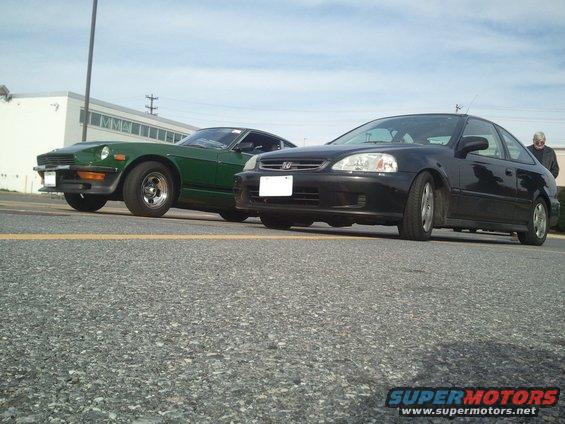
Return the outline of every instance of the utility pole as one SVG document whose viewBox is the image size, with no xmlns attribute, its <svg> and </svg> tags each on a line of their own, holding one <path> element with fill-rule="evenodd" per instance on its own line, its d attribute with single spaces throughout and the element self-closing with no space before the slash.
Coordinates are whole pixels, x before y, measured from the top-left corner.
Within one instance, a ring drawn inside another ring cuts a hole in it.
<svg viewBox="0 0 565 424">
<path fill-rule="evenodd" d="M 93 54 L 94 40 L 96 20 L 97 8 L 97 0 L 93 0 L 91 23 L 89 50 L 87 70 L 87 74 L 85 94 L 85 102 L 84 109 L 85 113 L 84 118 L 82 136 L 82 141 L 86 141 L 87 137 L 87 129 L 89 117 L 89 110 L 90 92 L 91 78 L 92 64 Z"/>
<path fill-rule="evenodd" d="M 463 107 L 462 105 L 456 104 L 455 107 L 455 113 L 457 114 Z"/>
<path fill-rule="evenodd" d="M 158 116 L 156 115 L 158 114 L 153 112 L 159 108 L 156 106 L 154 106 L 154 101 L 158 100 L 158 97 L 154 97 L 153 93 L 150 94 L 152 95 L 146 95 L 145 98 L 151 101 L 149 105 L 145 105 L 145 108 L 149 110 L 149 114 L 151 115 Z"/>
</svg>

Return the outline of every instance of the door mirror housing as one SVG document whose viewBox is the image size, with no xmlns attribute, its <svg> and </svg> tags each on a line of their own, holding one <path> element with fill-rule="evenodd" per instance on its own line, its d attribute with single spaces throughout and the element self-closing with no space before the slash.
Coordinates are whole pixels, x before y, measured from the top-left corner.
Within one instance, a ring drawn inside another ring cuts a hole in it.
<svg viewBox="0 0 565 424">
<path fill-rule="evenodd" d="M 462 138 L 458 146 L 458 149 L 455 155 L 460 158 L 464 158 L 470 153 L 475 151 L 484 150 L 488 149 L 489 145 L 488 141 L 485 137 L 475 136 L 468 136 Z"/>
<path fill-rule="evenodd" d="M 242 141 L 233 148 L 234 151 L 239 152 L 249 152 L 253 150 L 255 146 L 253 142 L 250 142 Z"/>
</svg>

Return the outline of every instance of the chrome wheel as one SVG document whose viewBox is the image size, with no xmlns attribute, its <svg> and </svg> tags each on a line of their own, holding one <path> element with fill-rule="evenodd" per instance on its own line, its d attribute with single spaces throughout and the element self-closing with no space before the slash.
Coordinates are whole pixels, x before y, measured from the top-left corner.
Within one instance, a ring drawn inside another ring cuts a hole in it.
<svg viewBox="0 0 565 424">
<path fill-rule="evenodd" d="M 540 239 L 544 237 L 547 229 L 547 215 L 545 207 L 542 203 L 538 203 L 534 209 L 533 218 L 533 223 L 534 231 L 536 235 Z"/>
<path fill-rule="evenodd" d="M 150 172 L 143 180 L 141 186 L 141 192 L 144 203 L 150 208 L 154 208 L 156 209 L 162 206 L 166 202 L 169 195 L 169 188 L 166 177 L 162 174 L 158 172 Z"/>
<path fill-rule="evenodd" d="M 433 212 L 434 205 L 433 190 L 431 185 L 429 182 L 425 184 L 422 196 L 421 207 L 421 212 L 422 226 L 425 232 L 429 232 L 433 224 Z"/>
</svg>

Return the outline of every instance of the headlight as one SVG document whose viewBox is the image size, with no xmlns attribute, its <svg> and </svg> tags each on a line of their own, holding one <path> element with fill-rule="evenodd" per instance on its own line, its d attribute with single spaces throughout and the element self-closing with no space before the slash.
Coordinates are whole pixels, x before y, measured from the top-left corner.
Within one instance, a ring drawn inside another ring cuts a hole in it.
<svg viewBox="0 0 565 424">
<path fill-rule="evenodd" d="M 397 172 L 398 168 L 396 160 L 392 155 L 381 153 L 363 153 L 361 154 L 355 154 L 347 157 L 339 161 L 332 166 L 332 170 L 338 170 L 354 172 L 356 171 L 363 172 Z"/>
<path fill-rule="evenodd" d="M 244 166 L 243 171 L 249 171 L 255 169 L 255 168 L 257 164 L 257 160 L 259 155 L 254 155 L 248 160 Z"/>
<path fill-rule="evenodd" d="M 100 156 L 101 160 L 103 160 L 107 158 L 109 156 L 110 152 L 110 148 L 108 146 L 104 146 L 101 151 Z"/>
</svg>

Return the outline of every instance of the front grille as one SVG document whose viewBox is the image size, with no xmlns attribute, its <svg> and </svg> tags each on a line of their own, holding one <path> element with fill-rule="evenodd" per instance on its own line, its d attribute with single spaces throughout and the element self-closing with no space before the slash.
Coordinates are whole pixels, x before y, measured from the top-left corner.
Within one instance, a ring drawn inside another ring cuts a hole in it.
<svg viewBox="0 0 565 424">
<path fill-rule="evenodd" d="M 54 166 L 59 165 L 72 165 L 75 163 L 74 159 L 74 155 L 70 154 L 48 154 L 44 155 L 37 156 L 37 161 L 38 165 Z"/>
<path fill-rule="evenodd" d="M 301 187 L 294 187 L 292 196 L 282 197 L 259 197 L 259 186 L 249 186 L 248 189 L 250 201 L 253 203 L 258 203 L 268 205 L 285 205 L 308 206 L 319 206 L 319 192 L 317 188 Z"/>
<path fill-rule="evenodd" d="M 264 159 L 260 161 L 260 169 L 267 170 L 275 170 L 286 171 L 299 170 L 297 171 L 306 170 L 314 170 L 318 169 L 322 167 L 325 161 L 324 159 L 302 159 L 288 160 L 268 159 Z"/>
</svg>

